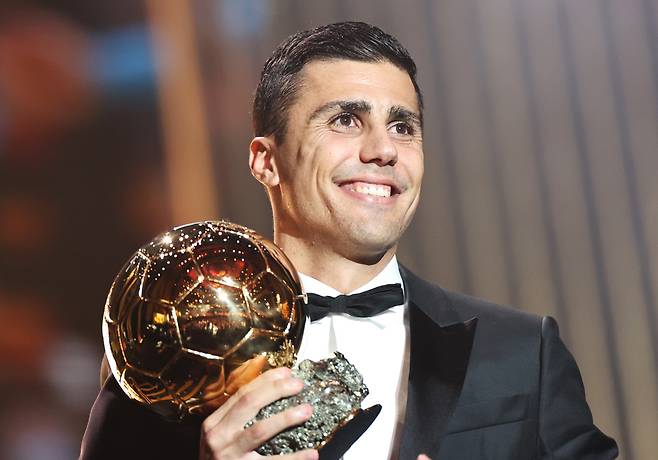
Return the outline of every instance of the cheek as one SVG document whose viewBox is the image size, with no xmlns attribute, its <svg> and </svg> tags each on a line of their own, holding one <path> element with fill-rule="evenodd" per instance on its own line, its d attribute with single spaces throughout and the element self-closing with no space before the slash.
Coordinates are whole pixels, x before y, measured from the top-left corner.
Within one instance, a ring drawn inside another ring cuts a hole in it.
<svg viewBox="0 0 658 460">
<path fill-rule="evenodd" d="M 403 164 L 402 165 L 406 172 L 408 176 L 416 185 L 420 185 L 424 174 L 424 166 L 423 155 L 417 151 L 412 151 L 402 152 L 400 156 L 402 159 Z"/>
<path fill-rule="evenodd" d="M 362 135 L 357 133 L 351 134 L 325 131 L 319 138 L 318 150 L 321 150 L 325 156 L 331 157 L 335 162 L 348 157 L 358 157 L 358 153 L 364 145 L 363 144 L 365 141 Z"/>
<path fill-rule="evenodd" d="M 421 147 L 420 151 L 416 150 L 413 155 L 414 163 L 414 174 L 417 178 L 420 183 L 424 174 L 424 154 Z"/>
</svg>

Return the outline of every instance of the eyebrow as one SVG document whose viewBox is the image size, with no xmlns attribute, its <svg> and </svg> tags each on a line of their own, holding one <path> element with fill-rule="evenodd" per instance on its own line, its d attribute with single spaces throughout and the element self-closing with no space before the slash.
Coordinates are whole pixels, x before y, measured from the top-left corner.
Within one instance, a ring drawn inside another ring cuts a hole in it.
<svg viewBox="0 0 658 460">
<path fill-rule="evenodd" d="M 364 100 L 335 100 L 326 103 L 314 110 L 308 119 L 309 123 L 328 112 L 333 111 L 338 108 L 343 111 L 353 113 L 370 113 L 372 110 L 372 105 L 368 102 Z M 397 105 L 389 108 L 389 119 L 393 120 L 404 121 L 414 124 L 418 126 L 422 126 L 422 120 L 420 114 L 414 111 L 408 109 L 401 105 Z"/>
<path fill-rule="evenodd" d="M 335 100 L 326 103 L 316 109 L 310 116 L 308 120 L 310 122 L 327 112 L 332 111 L 339 107 L 344 112 L 371 113 L 372 108 L 371 104 L 364 100 Z"/>
<path fill-rule="evenodd" d="M 392 120 L 405 121 L 418 126 L 422 126 L 422 122 L 420 114 L 417 113 L 402 106 L 397 105 L 390 108 L 389 113 L 389 118 Z"/>
</svg>

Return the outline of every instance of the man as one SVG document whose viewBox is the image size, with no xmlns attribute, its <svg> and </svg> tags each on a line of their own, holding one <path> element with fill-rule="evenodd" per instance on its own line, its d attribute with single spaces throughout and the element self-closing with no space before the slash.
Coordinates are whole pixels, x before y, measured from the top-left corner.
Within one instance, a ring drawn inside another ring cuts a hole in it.
<svg viewBox="0 0 658 460">
<path fill-rule="evenodd" d="M 339 23 L 295 34 L 280 45 L 265 65 L 254 103 L 255 138 L 251 141 L 249 163 L 253 176 L 266 187 L 273 209 L 275 242 L 282 247 L 301 274 L 306 292 L 327 296 L 366 291 L 379 285 L 400 284 L 405 298 L 376 316 L 355 318 L 343 313 L 331 313 L 308 324 L 299 357 L 323 358 L 338 348 L 359 368 L 373 393 L 366 402 L 381 403 L 385 409 L 371 427 L 346 453 L 344 459 L 424 458 L 424 453 L 435 459 L 605 459 L 617 457 L 616 444 L 593 425 L 577 366 L 559 338 L 555 321 L 449 292 L 423 281 L 397 263 L 395 254 L 399 240 L 411 220 L 418 203 L 423 173 L 422 97 L 415 79 L 415 63 L 396 39 L 364 23 Z M 285 369 L 274 369 L 251 381 L 199 426 L 172 428 L 125 399 L 110 378 L 94 407 L 83 445 L 83 458 L 97 458 L 91 453 L 122 455 L 120 444 L 128 439 L 159 439 L 159 447 L 134 447 L 132 452 L 166 458 L 185 458 L 195 454 L 196 442 L 200 437 L 200 458 L 258 458 L 252 450 L 275 434 L 310 417 L 312 408 L 303 404 L 244 430 L 245 423 L 265 404 L 300 391 L 302 385 Z M 317 459 L 317 452 L 309 449 L 285 458 Z"/>
</svg>

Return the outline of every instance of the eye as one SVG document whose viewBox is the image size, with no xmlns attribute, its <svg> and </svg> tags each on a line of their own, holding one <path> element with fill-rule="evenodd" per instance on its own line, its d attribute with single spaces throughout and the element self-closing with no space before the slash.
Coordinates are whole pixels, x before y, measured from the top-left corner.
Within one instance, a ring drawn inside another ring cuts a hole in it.
<svg viewBox="0 0 658 460">
<path fill-rule="evenodd" d="M 358 127 L 358 121 L 354 114 L 349 113 L 345 112 L 346 113 L 342 113 L 333 119 L 331 123 L 334 127 L 342 130 L 353 129 Z"/>
<path fill-rule="evenodd" d="M 339 116 L 337 121 L 343 126 L 347 126 L 346 127 L 351 125 L 353 121 L 353 117 L 349 114 L 343 114 Z"/>
<path fill-rule="evenodd" d="M 414 132 L 412 126 L 405 122 L 398 122 L 391 126 L 391 130 L 392 129 L 394 134 L 401 135 L 406 135 L 404 136 L 412 135 Z"/>
</svg>

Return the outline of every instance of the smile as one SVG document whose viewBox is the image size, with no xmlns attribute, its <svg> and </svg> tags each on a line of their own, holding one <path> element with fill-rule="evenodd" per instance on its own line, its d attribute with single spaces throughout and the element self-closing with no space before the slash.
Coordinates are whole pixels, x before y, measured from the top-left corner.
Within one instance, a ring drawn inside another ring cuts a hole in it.
<svg viewBox="0 0 658 460">
<path fill-rule="evenodd" d="M 364 178 L 352 179 L 337 184 L 343 191 L 354 198 L 367 203 L 385 205 L 390 205 L 397 201 L 396 198 L 401 193 L 400 189 L 389 179 L 383 178 Z"/>
<path fill-rule="evenodd" d="M 347 189 L 354 192 L 367 195 L 383 197 L 390 197 L 392 190 L 391 186 L 387 185 L 377 184 L 373 184 L 361 182 L 353 182 L 355 183 L 346 184 L 345 187 Z"/>
</svg>

